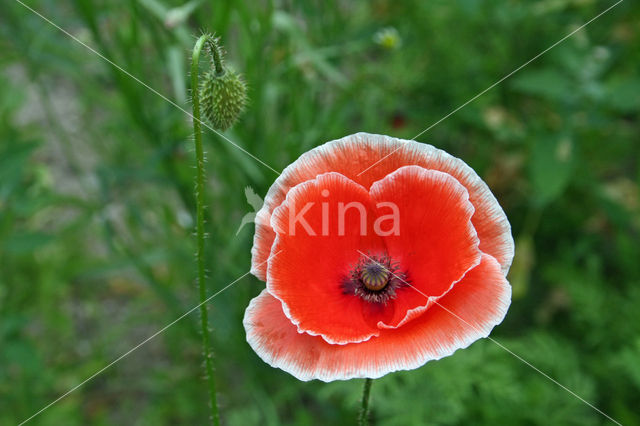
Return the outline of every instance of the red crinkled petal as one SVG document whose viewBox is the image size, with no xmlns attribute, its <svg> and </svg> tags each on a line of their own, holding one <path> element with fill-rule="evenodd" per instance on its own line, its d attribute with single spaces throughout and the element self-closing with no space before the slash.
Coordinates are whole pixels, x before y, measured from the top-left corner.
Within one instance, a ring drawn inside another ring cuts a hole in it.
<svg viewBox="0 0 640 426">
<path fill-rule="evenodd" d="M 384 237 L 389 256 L 400 265 L 400 270 L 407 273 L 406 279 L 418 292 L 407 286 L 397 292 L 397 297 L 388 303 L 395 305 L 394 315 L 391 320 L 383 323 L 381 327 L 396 327 L 424 312 L 429 305 L 423 294 L 436 299 L 444 294 L 472 268 L 480 263 L 481 253 L 478 249 L 479 242 L 474 228 L 470 222 L 474 209 L 468 198 L 468 192 L 456 179 L 445 173 L 426 169 L 416 166 L 404 166 L 371 186 L 370 194 L 376 203 L 389 203 L 397 207 L 399 216 L 397 232 Z M 389 231 L 383 225 L 380 231 Z"/>
<path fill-rule="evenodd" d="M 252 251 L 252 273 L 262 280 L 266 280 L 267 270 L 267 261 L 276 235 L 270 225 L 270 217 L 275 208 L 283 202 L 290 188 L 326 172 L 337 172 L 358 183 L 367 189 L 375 182 L 401 167 L 409 165 L 416 165 L 427 169 L 440 171 L 450 174 L 468 190 L 471 203 L 475 209 L 472 221 L 480 240 L 480 250 L 497 258 L 505 276 L 512 262 L 514 247 L 509 223 L 502 209 L 488 187 L 469 166 L 462 161 L 430 145 L 378 135 L 360 133 L 329 142 L 305 153 L 283 171 L 267 193 L 264 206 L 258 213 L 256 219 L 256 229 Z"/>
<path fill-rule="evenodd" d="M 386 311 L 355 296 L 345 294 L 342 286 L 351 268 L 360 258 L 359 250 L 375 252 L 384 251 L 384 241 L 373 232 L 372 223 L 375 218 L 371 198 L 365 188 L 337 173 L 328 173 L 294 187 L 287 195 L 286 201 L 273 212 L 272 225 L 278 234 L 273 249 L 277 256 L 272 256 L 269 262 L 267 289 L 274 296 L 282 301 L 285 312 L 300 332 L 321 336 L 331 343 L 346 343 L 366 340 L 379 333 L 377 322 L 387 320 Z M 363 213 L 365 229 L 360 229 L 361 213 L 355 208 L 348 209 L 344 215 L 339 215 L 340 203 L 345 207 L 354 202 L 366 209 Z M 296 216 L 302 213 L 305 222 L 295 220 Z M 340 227 L 339 216 L 344 216 L 344 226 Z"/>
<path fill-rule="evenodd" d="M 318 379 L 324 381 L 343 380 L 366 377 L 377 378 L 393 371 L 415 369 L 430 361 L 451 355 L 458 349 L 466 347 L 477 339 L 488 336 L 493 327 L 502 321 L 510 303 L 511 289 L 503 274 L 499 263 L 490 255 L 483 255 L 480 265 L 469 271 L 457 285 L 420 317 L 396 329 L 382 330 L 379 336 L 363 342 L 340 345 L 330 344 L 320 337 L 299 332 L 285 315 L 280 302 L 266 291 L 252 300 L 246 311 L 243 323 L 247 333 L 247 341 L 257 354 L 271 366 L 280 368 L 301 380 Z"/>
</svg>

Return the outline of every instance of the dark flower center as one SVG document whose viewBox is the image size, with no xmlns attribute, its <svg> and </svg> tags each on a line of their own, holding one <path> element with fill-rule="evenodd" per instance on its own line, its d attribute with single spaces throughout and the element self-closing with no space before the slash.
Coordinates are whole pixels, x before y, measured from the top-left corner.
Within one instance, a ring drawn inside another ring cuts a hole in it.
<svg viewBox="0 0 640 426">
<path fill-rule="evenodd" d="M 357 296 L 368 302 L 385 304 L 390 300 L 396 297 L 396 291 L 400 288 L 406 285 L 406 273 L 399 271 L 399 265 L 386 255 L 362 255 L 359 261 L 351 270 L 348 276 L 344 278 L 342 285 L 343 293 Z"/>
</svg>

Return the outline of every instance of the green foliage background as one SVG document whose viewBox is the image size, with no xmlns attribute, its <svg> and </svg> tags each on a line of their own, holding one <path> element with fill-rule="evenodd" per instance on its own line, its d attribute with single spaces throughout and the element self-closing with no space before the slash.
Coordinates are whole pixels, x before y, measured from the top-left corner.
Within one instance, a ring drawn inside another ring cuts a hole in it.
<svg viewBox="0 0 640 426">
<path fill-rule="evenodd" d="M 193 152 L 189 117 L 12 0 L 0 3 L 0 425 L 19 423 L 196 304 L 193 222 Z M 509 215 L 518 247 L 510 277 L 515 297 L 505 321 L 492 334 L 497 340 L 622 423 L 640 425 L 640 4 L 628 0 L 419 138 L 464 159 L 484 177 Z M 360 131 L 410 138 L 614 3 L 592 0 L 320 1 L 198 1 L 185 4 L 177 0 L 33 0 L 29 5 L 188 110 L 187 57 L 199 30 L 215 31 L 225 39 L 230 64 L 245 74 L 252 98 L 248 111 L 227 136 L 278 170 L 317 144 Z M 607 424 L 603 417 L 487 339 L 415 371 L 392 374 L 373 383 L 373 422 L 382 425 L 431 424 Z M 34 419 L 36 425 L 139 425 L 206 424 L 207 412 L 196 314 L 184 319 Z M 250 275 L 211 301 L 221 411 L 225 424 L 353 424 L 362 382 L 304 383 L 263 363 L 246 344 L 241 319 L 247 303 L 264 285 Z M 205 136 L 209 182 L 209 288 L 212 293 L 248 271 L 252 233 L 248 226 L 235 235 L 242 216 L 250 210 L 243 193 L 248 184 L 262 195 L 277 176 L 209 131 Z M 374 34 L 388 26 L 398 29 L 400 45 L 384 47 L 374 42 Z"/>
</svg>

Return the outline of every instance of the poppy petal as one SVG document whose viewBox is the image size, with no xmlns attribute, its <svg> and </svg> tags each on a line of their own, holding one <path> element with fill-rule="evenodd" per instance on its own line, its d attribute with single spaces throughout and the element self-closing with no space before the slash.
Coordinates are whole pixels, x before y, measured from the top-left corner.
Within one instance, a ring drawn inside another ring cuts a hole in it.
<svg viewBox="0 0 640 426">
<path fill-rule="evenodd" d="M 274 212 L 271 221 L 277 235 L 272 249 L 279 254 L 269 260 L 267 288 L 270 293 L 282 302 L 285 313 L 301 332 L 321 336 L 331 343 L 341 344 L 366 340 L 379 333 L 376 323 L 389 318 L 387 313 L 351 294 L 346 294 L 344 284 L 352 268 L 359 260 L 359 250 L 374 252 L 384 251 L 384 241 L 372 231 L 372 223 L 375 217 L 371 199 L 367 190 L 354 182 L 337 173 L 327 173 L 297 186 L 288 192 L 286 199 Z"/>
<path fill-rule="evenodd" d="M 255 225 L 255 230 L 253 244 L 251 251 L 251 268 L 250 272 L 260 280 L 266 281 L 266 277 L 268 265 L 268 259 L 272 252 L 272 246 L 275 239 L 275 233 L 271 227 L 270 223 L 272 211 L 277 205 L 273 206 L 270 210 L 266 208 L 267 204 L 265 199 L 265 204 L 257 213 L 254 221 Z"/>
<path fill-rule="evenodd" d="M 256 353 L 268 364 L 285 371 L 304 381 L 315 379 L 324 381 L 343 380 L 366 377 L 377 378 L 394 371 L 418 368 L 427 362 L 451 355 L 458 349 L 465 348 L 478 339 L 488 336 L 493 327 L 502 321 L 510 304 L 511 288 L 505 278 L 498 262 L 490 255 L 483 255 L 481 263 L 473 269 L 448 293 L 419 318 L 397 329 L 391 330 L 382 330 L 379 336 L 360 343 L 340 345 L 329 344 L 322 338 L 299 332 L 285 315 L 280 302 L 265 290 L 251 302 L 245 313 L 243 323 L 247 333 L 247 341 Z"/>
<path fill-rule="evenodd" d="M 474 208 L 469 201 L 468 192 L 456 179 L 445 173 L 416 166 L 404 166 L 372 185 L 370 192 L 377 206 L 392 205 L 397 209 L 397 232 L 384 237 L 389 256 L 396 261 L 406 273 L 408 282 L 419 290 L 421 294 L 406 286 L 397 292 L 395 315 L 391 322 L 380 325 L 395 327 L 415 317 L 428 306 L 423 294 L 433 298 L 441 297 L 472 268 L 480 264 L 481 254 L 478 248 L 479 240 L 470 219 L 474 213 Z M 380 226 L 378 231 L 390 231 Z"/>
<path fill-rule="evenodd" d="M 275 234 L 270 226 L 270 217 L 274 209 L 283 202 L 288 192 L 291 188 L 320 174 L 332 171 L 339 173 L 369 189 L 372 184 L 401 167 L 409 165 L 416 165 L 427 169 L 445 172 L 457 179 L 469 192 L 470 201 L 476 209 L 472 221 L 480 240 L 480 250 L 496 258 L 501 265 L 502 271 L 506 276 L 513 258 L 514 246 L 510 225 L 502 209 L 486 184 L 467 164 L 445 152 L 430 145 L 414 141 L 403 140 L 381 135 L 359 133 L 326 143 L 305 153 L 285 169 L 270 188 L 265 198 L 265 203 L 256 218 L 256 230 L 252 252 L 252 272 L 259 278 L 265 281 L 267 273 L 266 260 L 271 252 L 271 247 L 275 238 Z"/>
</svg>

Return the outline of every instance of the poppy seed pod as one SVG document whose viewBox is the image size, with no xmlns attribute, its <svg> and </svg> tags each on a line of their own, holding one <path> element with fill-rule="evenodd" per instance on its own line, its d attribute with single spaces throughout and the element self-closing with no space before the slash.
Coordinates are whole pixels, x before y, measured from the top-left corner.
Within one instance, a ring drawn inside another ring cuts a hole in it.
<svg viewBox="0 0 640 426">
<path fill-rule="evenodd" d="M 241 76 L 234 71 L 224 67 L 222 73 L 218 74 L 214 69 L 205 74 L 200 89 L 200 97 L 204 116 L 210 121 L 214 128 L 223 131 L 229 128 L 236 122 L 243 111 L 247 102 L 246 85 Z"/>
</svg>

